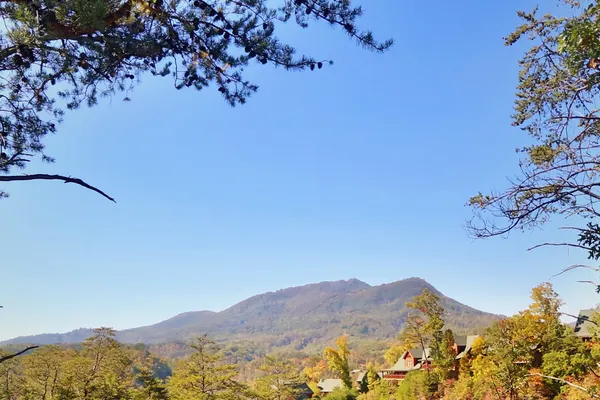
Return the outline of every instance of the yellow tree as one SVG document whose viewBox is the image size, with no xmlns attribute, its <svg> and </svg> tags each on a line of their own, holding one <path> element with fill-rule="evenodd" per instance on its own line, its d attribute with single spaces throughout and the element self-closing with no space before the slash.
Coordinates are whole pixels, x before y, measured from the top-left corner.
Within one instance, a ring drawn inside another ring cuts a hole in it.
<svg viewBox="0 0 600 400">
<path fill-rule="evenodd" d="M 312 366 L 308 366 L 304 369 L 304 373 L 310 380 L 314 382 L 318 382 L 321 378 L 323 374 L 327 369 L 327 362 L 324 360 L 319 360 Z"/>
<path fill-rule="evenodd" d="M 327 369 L 327 361 L 320 359 L 314 365 L 305 367 L 303 373 L 309 379 L 308 385 L 313 391 L 316 397 L 320 395 L 320 391 L 318 387 L 318 383 L 324 373 Z"/>
<path fill-rule="evenodd" d="M 352 382 L 348 360 L 350 353 L 349 348 L 348 350 L 347 336 L 343 335 L 336 340 L 336 349 L 328 347 L 324 350 L 324 357 L 327 361 L 329 369 L 333 372 L 337 373 L 344 384 L 348 389 L 352 389 Z"/>
</svg>

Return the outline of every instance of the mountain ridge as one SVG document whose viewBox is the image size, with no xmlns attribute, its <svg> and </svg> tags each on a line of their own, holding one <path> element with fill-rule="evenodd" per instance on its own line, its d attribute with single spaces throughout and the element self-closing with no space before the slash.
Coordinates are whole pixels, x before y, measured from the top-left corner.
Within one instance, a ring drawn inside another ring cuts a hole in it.
<svg viewBox="0 0 600 400">
<path fill-rule="evenodd" d="M 117 331 L 117 339 L 125 343 L 144 343 L 151 344 L 184 341 L 200 334 L 207 333 L 219 341 L 244 340 L 267 343 L 272 347 L 289 347 L 300 351 L 308 346 L 329 342 L 336 336 L 346 333 L 359 338 L 388 339 L 395 337 L 403 324 L 407 313 L 405 303 L 426 288 L 438 295 L 446 311 L 447 325 L 457 331 L 471 332 L 484 327 L 493 321 L 504 317 L 475 309 L 446 296 L 422 278 L 413 277 L 397 281 L 373 286 L 357 279 L 320 282 L 285 288 L 252 296 L 219 312 L 206 310 L 185 312 L 150 325 Z M 0 345 L 15 344 L 64 344 L 81 342 L 93 333 L 92 329 L 81 328 L 67 333 L 49 333 L 19 337 L 4 341 Z"/>
</svg>

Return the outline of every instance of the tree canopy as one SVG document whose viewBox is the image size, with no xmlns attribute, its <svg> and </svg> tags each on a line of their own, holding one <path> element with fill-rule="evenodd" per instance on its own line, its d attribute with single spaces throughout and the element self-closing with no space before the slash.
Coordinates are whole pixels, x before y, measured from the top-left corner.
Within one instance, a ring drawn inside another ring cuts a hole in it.
<svg viewBox="0 0 600 400">
<path fill-rule="evenodd" d="M 167 385 L 171 400 L 198 400 L 219 399 L 228 400 L 245 398 L 249 390 L 247 386 L 235 380 L 237 373 L 235 365 L 222 362 L 222 355 L 218 353 L 218 348 L 214 342 L 206 336 L 201 336 L 196 339 L 195 343 L 191 345 L 194 351 L 190 356 L 177 362 L 173 370 L 173 374 L 169 379 Z"/>
<path fill-rule="evenodd" d="M 277 31 L 281 25 L 292 21 L 302 27 L 308 27 L 310 21 L 323 21 L 341 29 L 365 48 L 376 51 L 384 51 L 392 45 L 392 40 L 377 42 L 370 31 L 361 30 L 357 24 L 363 10 L 347 0 L 284 0 L 278 7 L 264 0 L 1 0 L 0 14 L 5 22 L 0 39 L 0 182 L 39 179 L 58 179 L 88 187 L 113 200 L 110 196 L 78 179 L 54 175 L 8 175 L 17 169 L 23 169 L 33 157 L 40 156 L 45 161 L 52 162 L 53 158 L 44 152 L 44 137 L 57 131 L 57 126 L 67 111 L 86 105 L 93 106 L 103 97 L 110 97 L 121 91 L 128 100 L 131 91 L 144 74 L 171 78 L 177 90 L 190 87 L 200 90 L 213 85 L 230 105 L 243 104 L 259 87 L 244 78 L 243 69 L 252 62 L 261 65 L 272 65 L 290 70 L 321 69 L 327 61 L 296 53 L 294 47 L 278 39 Z"/>
<path fill-rule="evenodd" d="M 600 257 L 600 228 L 592 219 L 600 216 L 598 205 L 600 198 L 600 181 L 598 177 L 600 139 L 600 109 L 596 105 L 600 88 L 600 1 L 584 2 L 568 0 L 563 2 L 572 9 L 558 15 L 540 14 L 537 8 L 531 12 L 518 12 L 524 23 L 506 38 L 506 45 L 512 45 L 529 39 L 531 44 L 519 64 L 520 68 L 512 125 L 520 128 L 529 135 L 529 144 L 516 150 L 522 156 L 519 163 L 520 173 L 505 189 L 488 194 L 479 193 L 468 201 L 474 210 L 474 216 L 467 226 L 471 234 L 479 238 L 507 234 L 516 229 L 530 229 L 544 224 L 554 216 L 575 217 L 576 226 L 568 227 L 580 235 L 570 243 L 549 243 L 545 245 L 563 245 L 586 249 L 593 260 Z"/>
<path fill-rule="evenodd" d="M 345 387 L 349 389 L 352 388 L 352 381 L 348 359 L 350 354 L 347 341 L 347 336 L 343 335 L 336 340 L 336 349 L 327 346 L 324 351 L 324 357 L 327 361 L 328 366 L 331 371 L 336 373 L 342 381 Z"/>
</svg>

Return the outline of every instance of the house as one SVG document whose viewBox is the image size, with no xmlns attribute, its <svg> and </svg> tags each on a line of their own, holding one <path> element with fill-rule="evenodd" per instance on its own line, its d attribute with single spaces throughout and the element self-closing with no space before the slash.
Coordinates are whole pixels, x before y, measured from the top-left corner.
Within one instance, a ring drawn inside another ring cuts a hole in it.
<svg viewBox="0 0 600 400">
<path fill-rule="evenodd" d="M 591 319 L 594 314 L 600 310 L 596 309 L 588 309 L 586 310 L 581 310 L 579 313 L 574 330 L 576 336 L 580 337 L 584 341 L 591 341 L 592 335 L 590 328 L 596 326 L 596 325 Z"/>
<path fill-rule="evenodd" d="M 459 360 L 468 354 L 471 350 L 473 344 L 478 337 L 479 339 L 479 335 L 469 335 L 467 336 L 459 336 L 455 337 L 455 350 L 457 353 L 456 359 Z"/>
<path fill-rule="evenodd" d="M 296 394 L 295 399 L 293 400 L 303 400 L 310 399 L 312 398 L 314 394 L 313 390 L 309 387 L 307 383 L 302 383 L 298 385 L 295 385 L 294 390 Z"/>
<path fill-rule="evenodd" d="M 430 349 L 426 348 L 425 351 L 425 357 L 423 357 L 423 349 L 415 349 L 404 352 L 400 357 L 397 363 L 390 368 L 381 371 L 381 377 L 386 380 L 395 381 L 403 380 L 409 371 L 420 369 L 423 363 L 426 366 L 431 364 Z"/>
<path fill-rule="evenodd" d="M 321 396 L 323 397 L 337 389 L 341 389 L 343 387 L 343 383 L 341 379 L 323 379 L 321 380 L 320 380 L 317 386 L 321 392 Z"/>
<path fill-rule="evenodd" d="M 435 362 L 430 355 L 430 349 L 426 348 L 424 354 L 423 349 L 414 349 L 404 352 L 394 366 L 388 369 L 381 371 L 381 378 L 394 382 L 403 380 L 408 372 L 415 370 L 430 368 Z M 473 344 L 478 335 L 471 335 L 467 336 L 459 336 L 455 337 L 454 350 L 456 354 L 456 359 L 457 365 L 459 360 L 468 354 L 471 350 Z"/>
</svg>

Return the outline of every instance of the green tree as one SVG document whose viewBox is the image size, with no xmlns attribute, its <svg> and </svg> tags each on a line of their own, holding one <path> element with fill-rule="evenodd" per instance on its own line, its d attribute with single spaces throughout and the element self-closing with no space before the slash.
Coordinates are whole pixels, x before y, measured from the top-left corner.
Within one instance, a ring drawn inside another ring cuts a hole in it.
<svg viewBox="0 0 600 400">
<path fill-rule="evenodd" d="M 394 393 L 396 389 L 396 386 L 386 380 L 380 379 L 376 379 L 370 387 L 369 391 L 365 394 L 362 394 L 358 397 L 362 400 L 385 400 L 389 399 L 394 398 Z"/>
<path fill-rule="evenodd" d="M 374 364 L 370 362 L 367 366 L 367 374 L 366 372 L 365 376 L 367 379 L 367 389 L 370 390 L 374 390 L 377 384 L 380 379 L 380 377 L 376 368 Z"/>
<path fill-rule="evenodd" d="M 574 247 L 584 249 L 592 260 L 600 259 L 600 226 L 592 220 L 599 217 L 600 183 L 597 172 L 600 160 L 599 147 L 600 109 L 594 106 L 600 89 L 600 2 L 596 0 L 585 2 L 567 0 L 558 2 L 570 9 L 560 11 L 555 15 L 535 9 L 531 12 L 519 11 L 523 23 L 506 38 L 506 46 L 529 40 L 528 49 L 519 63 L 520 70 L 512 125 L 520 128 L 529 135 L 528 145 L 518 149 L 521 156 L 519 163 L 520 173 L 506 188 L 489 194 L 480 193 L 470 199 L 474 214 L 468 225 L 469 232 L 475 237 L 481 238 L 507 234 L 512 231 L 539 227 L 557 216 L 561 218 L 577 217 L 576 224 L 588 220 L 585 226 L 571 226 L 577 236 L 567 242 L 542 244 Z"/>
<path fill-rule="evenodd" d="M 11 400 L 16 399 L 23 393 L 23 384 L 22 365 L 19 359 L 15 357 L 7 358 L 4 362 L 0 364 L 0 400 Z M 5 353 L 0 349 L 0 357 L 7 357 L 16 353 Z"/>
<path fill-rule="evenodd" d="M 108 195 L 80 180 L 64 176 L 39 174 L 23 176 L 7 175 L 16 169 L 24 169 L 32 157 L 40 155 L 45 162 L 54 160 L 44 152 L 44 138 L 55 131 L 66 110 L 74 110 L 82 105 L 95 106 L 101 98 L 123 93 L 126 100 L 143 75 L 171 76 L 177 89 L 191 87 L 201 90 L 209 86 L 215 87 L 230 105 L 243 104 L 258 87 L 243 76 L 242 69 L 251 63 L 265 64 L 292 70 L 321 69 L 326 61 L 306 56 L 296 56 L 294 47 L 281 41 L 277 34 L 283 24 L 292 21 L 305 28 L 311 21 L 323 21 L 340 28 L 366 48 L 383 52 L 391 46 L 391 41 L 377 42 L 369 31 L 363 31 L 356 24 L 363 11 L 346 0 L 286 0 L 275 5 L 265 0 L 25 0 L 0 2 L 0 14 L 5 22 L 1 35 L 0 68 L 4 76 L 0 88 L 0 182 L 41 179 L 55 179 L 75 183 L 96 191 L 112 200 Z"/>
<path fill-rule="evenodd" d="M 167 382 L 169 397 L 174 400 L 228 400 L 245 398 L 248 393 L 248 388 L 234 379 L 237 373 L 235 365 L 222 362 L 222 358 L 214 341 L 205 335 L 198 338 L 191 346 L 194 351 L 189 357 L 176 363 L 173 370 L 173 374 Z"/>
<path fill-rule="evenodd" d="M 65 392 L 82 400 L 99 400 L 109 398 L 118 398 L 127 399 L 131 393 L 133 377 L 133 362 L 127 349 L 115 339 L 115 330 L 103 327 L 94 330 L 94 335 L 83 342 L 81 351 L 77 352 L 68 362 L 65 366 L 66 377 L 67 382 Z"/>
<path fill-rule="evenodd" d="M 399 342 L 401 343 L 393 343 L 388 350 L 384 353 L 384 358 L 387 364 L 393 365 L 397 362 L 407 349 L 407 344 Z"/>
<path fill-rule="evenodd" d="M 324 353 L 324 358 L 327 360 L 329 369 L 333 372 L 337 373 L 346 388 L 351 389 L 352 387 L 352 382 L 348 360 L 350 353 L 349 348 L 348 350 L 347 336 L 343 335 L 336 340 L 336 344 L 337 350 L 330 347 L 325 348 Z"/>
<path fill-rule="evenodd" d="M 408 314 L 403 330 L 400 335 L 399 339 L 401 344 L 399 348 L 406 350 L 417 348 L 421 349 L 423 356 L 421 362 L 422 368 L 426 371 L 429 394 L 433 394 L 437 389 L 440 378 L 439 374 L 431 374 L 431 363 L 427 359 L 434 354 L 428 354 L 431 346 L 439 351 L 439 355 L 446 355 L 446 351 L 442 349 L 445 335 L 442 331 L 444 324 L 443 316 L 444 310 L 440 304 L 440 300 L 438 296 L 427 289 L 423 289 L 422 293 L 414 297 L 411 301 L 406 303 L 406 307 L 412 310 Z"/>
<path fill-rule="evenodd" d="M 406 376 L 404 380 L 399 383 L 396 393 L 397 400 L 419 400 L 430 397 L 431 394 L 430 389 L 429 374 L 422 371 L 411 371 Z"/>
<path fill-rule="evenodd" d="M 46 400 L 58 399 L 61 394 L 64 394 L 64 382 L 66 373 L 65 368 L 66 361 L 72 353 L 56 346 L 44 346 L 35 352 L 22 358 L 23 372 L 22 372 L 25 397 Z"/>
<path fill-rule="evenodd" d="M 448 379 L 456 377 L 456 365 L 457 367 L 454 335 L 450 329 L 446 329 L 445 331 L 438 331 L 433 334 L 433 338 L 431 346 L 431 356 L 434 361 L 434 367 L 439 372 L 441 377 Z"/>
<path fill-rule="evenodd" d="M 305 390 L 304 386 L 305 380 L 298 368 L 289 360 L 283 360 L 267 356 L 259 368 L 263 374 L 255 383 L 257 393 L 262 400 L 286 400 L 298 398 Z"/>
<path fill-rule="evenodd" d="M 565 380 L 580 380 L 590 373 L 597 364 L 590 358 L 582 346 L 574 352 L 572 348 L 566 348 L 563 350 L 555 350 L 543 355 L 543 362 L 542 371 L 545 376 L 549 376 Z M 568 386 L 562 381 L 551 379 L 546 379 L 545 383 L 550 391 L 556 396 L 568 389 Z"/>
<path fill-rule="evenodd" d="M 146 366 L 142 366 L 136 375 L 137 386 L 133 392 L 132 400 L 166 400 L 169 398 L 167 389 L 164 381 L 155 376 L 150 367 Z"/>
<path fill-rule="evenodd" d="M 411 301 L 406 303 L 406 306 L 414 311 L 409 312 L 402 332 L 400 336 L 400 340 L 406 349 L 418 347 L 425 353 L 435 334 L 443 328 L 444 324 L 442 317 L 444 311 L 439 302 L 439 296 L 431 292 L 427 289 L 423 289 L 422 293 L 414 297 Z"/>
<path fill-rule="evenodd" d="M 485 332 L 483 345 L 474 346 L 475 358 L 470 360 L 473 390 L 476 398 L 490 394 L 511 399 L 530 398 L 526 396 L 554 396 L 559 394 L 567 383 L 566 379 L 579 378 L 589 371 L 592 364 L 590 357 L 581 340 L 574 336 L 572 329 L 561 323 L 559 317 L 559 308 L 562 302 L 550 284 L 544 283 L 532 289 L 532 303 L 527 309 L 509 318 L 496 322 Z"/>
<path fill-rule="evenodd" d="M 485 353 L 476 358 L 472 363 L 475 390 L 476 398 L 491 393 L 502 398 L 513 400 L 518 399 L 518 391 L 526 382 L 529 369 L 533 360 L 531 342 L 522 340 L 532 333 L 531 326 L 526 319 L 517 316 L 496 322 L 485 332 Z"/>
<path fill-rule="evenodd" d="M 347 388 L 348 387 L 344 387 L 342 388 L 337 388 L 332 392 L 327 395 L 327 399 L 332 400 L 353 400 L 357 398 L 358 397 L 358 393 L 353 389 Z"/>
<path fill-rule="evenodd" d="M 23 349 L 16 352 L 1 352 L 0 355 L 0 364 L 1 364 L 8 361 L 13 359 L 14 358 L 22 355 L 32 350 L 36 349 L 40 346 L 36 345 L 30 345 L 32 346 L 28 346 Z"/>
<path fill-rule="evenodd" d="M 363 376 L 362 379 L 359 383 L 359 388 L 361 393 L 367 393 L 374 389 L 380 379 L 380 377 L 374 363 L 369 362 L 366 367 L 366 371 Z"/>
</svg>

